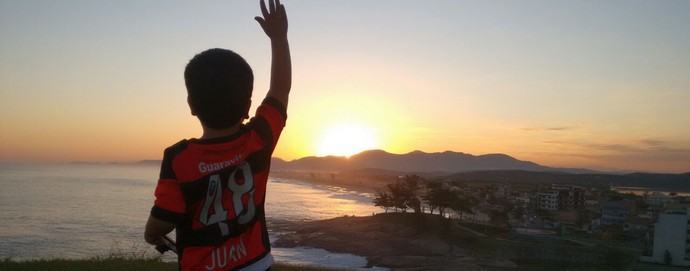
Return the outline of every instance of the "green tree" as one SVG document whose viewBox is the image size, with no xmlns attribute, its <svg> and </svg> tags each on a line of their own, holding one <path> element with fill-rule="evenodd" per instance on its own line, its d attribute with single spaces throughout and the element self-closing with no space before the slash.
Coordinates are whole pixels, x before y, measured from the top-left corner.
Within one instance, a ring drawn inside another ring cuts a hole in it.
<svg viewBox="0 0 690 271">
<path fill-rule="evenodd" d="M 392 202 L 392 198 L 390 194 L 387 192 L 381 189 L 376 189 L 376 196 L 373 201 L 374 205 L 380 207 L 381 206 L 384 210 L 386 214 L 390 208 L 394 206 Z"/>
<path fill-rule="evenodd" d="M 427 189 L 426 193 L 422 198 L 427 204 L 428 205 L 430 210 L 430 214 L 433 214 L 435 209 L 440 207 L 437 205 L 437 201 L 436 197 L 438 196 L 436 192 L 442 186 L 442 182 L 429 182 L 426 187 Z"/>
<path fill-rule="evenodd" d="M 462 219 L 463 213 L 468 213 L 473 214 L 472 208 L 474 207 L 471 201 L 463 197 L 459 197 L 456 195 L 454 200 L 451 202 L 450 207 L 453 210 L 459 213 L 461 219 Z"/>
<path fill-rule="evenodd" d="M 399 209 L 402 211 L 406 211 L 407 207 L 404 192 L 405 189 L 402 183 L 401 183 L 399 179 L 396 183 L 392 183 L 385 185 L 388 190 L 390 194 L 390 198 L 392 206 L 393 206 L 396 211 Z"/>
<path fill-rule="evenodd" d="M 415 213 L 421 213 L 421 202 L 417 196 L 420 183 L 424 181 L 424 179 L 415 175 L 407 175 L 403 180 L 398 180 L 394 183 L 387 184 L 385 188 L 388 191 L 377 191 L 377 197 L 374 203 L 378 206 L 383 206 L 385 204 L 393 208 L 397 211 L 398 209 L 405 212 L 409 209 L 413 209 Z"/>
<path fill-rule="evenodd" d="M 443 217 L 445 214 L 445 209 L 452 206 L 454 201 L 457 197 L 457 195 L 448 189 L 445 189 L 441 183 L 435 183 L 428 186 L 428 191 L 425 199 L 430 208 L 439 209 L 439 214 Z"/>
<path fill-rule="evenodd" d="M 421 213 L 421 202 L 418 196 L 418 192 L 420 184 L 425 181 L 422 177 L 415 175 L 406 175 L 404 181 L 405 194 L 404 196 L 406 200 L 406 206 L 414 210 L 415 213 Z"/>
</svg>

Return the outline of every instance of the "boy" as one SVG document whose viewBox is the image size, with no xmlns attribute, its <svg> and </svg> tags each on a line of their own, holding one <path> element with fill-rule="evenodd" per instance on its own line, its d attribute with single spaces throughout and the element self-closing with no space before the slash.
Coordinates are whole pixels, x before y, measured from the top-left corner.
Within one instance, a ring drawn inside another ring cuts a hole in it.
<svg viewBox="0 0 690 271">
<path fill-rule="evenodd" d="M 204 134 L 198 139 L 183 140 L 165 150 L 159 180 L 155 192 L 155 201 L 145 229 L 145 240 L 152 245 L 162 244 L 164 235 L 176 229 L 179 266 L 181 270 L 269 270 L 273 263 L 265 220 L 264 203 L 271 156 L 286 119 L 286 109 L 291 83 L 291 63 L 287 35 L 287 21 L 285 9 L 279 0 L 269 0 L 269 7 L 261 0 L 260 4 L 263 17 L 254 17 L 271 41 L 272 57 L 270 89 L 254 117 L 245 125 L 243 120 L 248 118 L 253 81 L 252 70 L 244 59 L 232 51 L 223 49 L 210 49 L 195 56 L 188 64 L 185 70 L 185 81 L 191 113 L 200 120 Z"/>
</svg>

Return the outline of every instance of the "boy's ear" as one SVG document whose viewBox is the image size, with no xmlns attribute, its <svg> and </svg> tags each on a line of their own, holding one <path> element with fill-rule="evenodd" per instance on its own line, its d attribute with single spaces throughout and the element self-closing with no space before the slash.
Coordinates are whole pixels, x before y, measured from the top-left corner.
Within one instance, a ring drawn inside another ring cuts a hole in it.
<svg viewBox="0 0 690 271">
<path fill-rule="evenodd" d="M 189 95 L 187 98 L 187 102 L 190 108 L 191 112 L 192 115 L 195 116 L 197 115 L 195 109 L 192 104 L 190 100 L 190 99 Z"/>
</svg>

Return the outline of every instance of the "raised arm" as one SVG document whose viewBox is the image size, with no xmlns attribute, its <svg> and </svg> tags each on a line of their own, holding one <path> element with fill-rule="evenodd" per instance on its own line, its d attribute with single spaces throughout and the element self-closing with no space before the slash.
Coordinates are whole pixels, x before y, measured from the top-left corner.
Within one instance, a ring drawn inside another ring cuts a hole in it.
<svg viewBox="0 0 690 271">
<path fill-rule="evenodd" d="M 278 0 L 268 0 L 269 5 L 267 10 L 265 2 L 261 0 L 260 4 L 263 17 L 257 16 L 255 18 L 271 41 L 272 55 L 271 73 L 270 88 L 266 96 L 275 98 L 287 108 L 289 94 L 291 87 L 291 80 L 292 76 L 291 67 L 291 60 L 287 36 L 288 24 L 285 8 Z"/>
</svg>

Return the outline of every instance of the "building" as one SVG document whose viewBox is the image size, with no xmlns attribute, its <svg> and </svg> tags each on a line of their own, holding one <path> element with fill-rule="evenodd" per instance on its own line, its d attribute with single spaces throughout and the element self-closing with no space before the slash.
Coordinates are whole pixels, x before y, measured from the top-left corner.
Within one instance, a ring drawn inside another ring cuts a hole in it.
<svg viewBox="0 0 690 271">
<path fill-rule="evenodd" d="M 585 195 L 584 191 L 580 188 L 574 188 L 576 189 L 563 190 L 559 190 L 559 210 L 579 210 L 584 208 L 585 199 Z"/>
<path fill-rule="evenodd" d="M 539 208 L 542 209 L 551 211 L 568 210 L 580 210 L 584 208 L 585 204 L 585 190 L 581 187 L 570 185 L 558 185 L 554 184 L 550 189 L 544 189 L 538 193 L 539 199 Z"/>
<path fill-rule="evenodd" d="M 653 227 L 653 220 L 650 218 L 646 218 L 631 216 L 624 225 L 623 231 L 626 232 L 628 237 L 636 239 L 642 239 L 651 238 L 650 234 L 654 233 L 650 231 Z"/>
<path fill-rule="evenodd" d="M 634 202 L 624 201 L 605 201 L 607 202 L 602 202 L 600 206 L 601 210 L 601 225 L 612 225 L 623 224 L 632 216 L 634 207 Z"/>
<path fill-rule="evenodd" d="M 525 209 L 529 208 L 530 204 L 530 197 L 529 193 L 521 193 L 513 198 L 513 203 L 514 203 L 516 207 L 520 207 Z"/>
<path fill-rule="evenodd" d="M 598 198 L 588 197 L 585 200 L 585 207 L 589 210 L 599 211 L 599 207 L 600 203 Z"/>
<path fill-rule="evenodd" d="M 512 189 L 510 184 L 500 184 L 494 193 L 494 197 L 497 198 L 501 199 L 505 199 L 509 198 Z"/>
<path fill-rule="evenodd" d="M 552 190 L 548 191 L 538 192 L 539 200 L 539 208 L 542 209 L 552 211 L 557 211 L 559 210 L 558 205 L 559 192 L 557 191 Z"/>
<path fill-rule="evenodd" d="M 650 194 L 645 194 L 644 197 L 645 202 L 650 205 L 650 206 L 659 208 L 664 206 L 664 204 L 673 202 L 673 197 L 670 196 L 660 192 L 655 191 Z"/>
<path fill-rule="evenodd" d="M 668 213 L 660 214 L 657 223 L 654 224 L 654 234 L 652 242 L 652 255 L 641 256 L 639 261 L 651 262 L 663 264 L 669 264 L 679 266 L 686 266 L 690 267 L 690 207 L 683 212 L 676 211 Z"/>
</svg>

